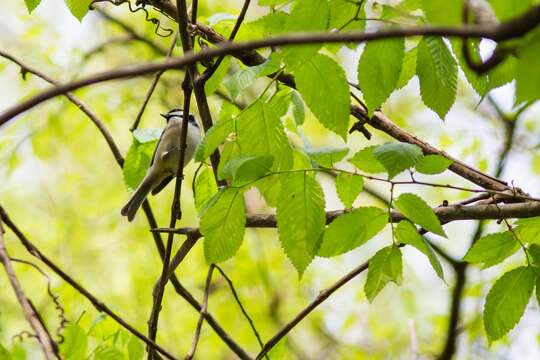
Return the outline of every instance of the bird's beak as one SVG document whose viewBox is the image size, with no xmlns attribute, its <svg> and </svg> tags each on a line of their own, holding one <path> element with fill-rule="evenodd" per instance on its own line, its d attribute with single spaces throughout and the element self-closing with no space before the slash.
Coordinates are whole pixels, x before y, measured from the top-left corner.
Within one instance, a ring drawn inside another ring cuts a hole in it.
<svg viewBox="0 0 540 360">
<path fill-rule="evenodd" d="M 168 119 L 168 114 L 159 114 L 166 119 Z"/>
</svg>

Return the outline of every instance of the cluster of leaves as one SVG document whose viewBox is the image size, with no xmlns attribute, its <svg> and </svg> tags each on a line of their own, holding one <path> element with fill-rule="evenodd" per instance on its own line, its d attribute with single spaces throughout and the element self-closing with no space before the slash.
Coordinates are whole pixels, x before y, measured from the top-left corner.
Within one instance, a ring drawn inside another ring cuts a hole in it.
<svg viewBox="0 0 540 360">
<path fill-rule="evenodd" d="M 217 178 L 229 181 L 230 186 L 218 189 L 212 170 L 206 166 L 195 180 L 195 203 L 200 215 L 200 229 L 204 237 L 204 253 L 209 264 L 224 261 L 235 255 L 243 241 L 246 223 L 243 193 L 255 185 L 268 205 L 275 208 L 279 237 L 283 250 L 301 277 L 315 256 L 328 257 L 338 256 L 361 246 L 374 237 L 389 223 L 388 211 L 374 207 L 351 207 L 362 190 L 366 174 L 387 173 L 389 180 L 409 168 L 425 174 L 439 174 L 452 164 L 448 159 L 435 155 L 425 156 L 416 145 L 393 143 L 366 147 L 346 159 L 355 169 L 349 172 L 335 165 L 347 157 L 350 148 L 321 149 L 312 147 L 300 128 L 305 118 L 305 104 L 322 125 L 346 141 L 350 122 L 350 87 L 344 70 L 335 58 L 339 45 L 284 46 L 262 65 L 242 69 L 222 83 L 233 100 L 259 78 L 277 72 L 287 72 L 295 75 L 296 89 L 268 93 L 268 87 L 242 112 L 230 104 L 223 104 L 217 122 L 205 136 L 195 154 L 195 161 L 205 162 L 211 153 L 222 146 Z M 538 30 L 508 45 L 506 60 L 485 74 L 479 75 L 466 66 L 459 41 L 436 37 L 402 38 L 367 42 L 357 65 L 357 78 L 364 102 L 370 115 L 384 104 L 393 93 L 406 85 L 414 76 L 418 77 L 423 103 L 444 119 L 456 100 L 458 72 L 460 68 L 475 91 L 483 97 L 492 89 L 516 80 L 516 104 L 540 98 L 537 59 L 540 52 Z M 377 14 L 382 23 L 459 25 L 462 21 L 462 1 L 405 0 L 394 6 L 345 0 L 295 0 L 289 11 L 278 10 L 244 25 L 237 38 L 246 40 L 299 31 L 365 30 L 366 11 Z M 484 315 L 485 329 L 491 341 L 499 339 L 519 321 L 537 282 L 537 269 L 540 264 L 539 218 L 518 221 L 516 231 L 486 235 L 473 245 L 463 261 L 484 263 L 486 267 L 501 263 L 521 247 L 525 250 L 527 265 L 507 272 L 495 283 L 486 300 Z M 402 266 L 401 244 L 411 245 L 426 255 L 438 276 L 444 278 L 442 267 L 431 246 L 418 232 L 417 225 L 435 234 L 446 236 L 440 222 L 429 205 L 416 194 L 405 193 L 392 202 L 407 219 L 390 228 L 396 240 L 392 245 L 382 248 L 371 258 L 365 292 L 371 302 L 388 282 L 402 283 Z M 145 174 L 159 131 L 154 130 L 137 130 L 125 160 L 124 178 L 128 188 L 134 189 Z M 336 174 L 336 192 L 347 210 L 327 225 L 324 194 L 316 175 L 320 170 Z M 86 333 L 73 324 L 66 331 L 65 354 L 74 359 L 87 356 Z M 513 1 L 489 0 L 497 19 L 503 21 L 521 14 L 536 2 L 529 0 Z M 207 85 L 207 94 L 215 91 L 225 78 L 232 61 L 228 56 Z M 93 354 L 124 352 L 132 356 L 128 340 L 105 344 Z M 211 25 L 227 31 L 235 17 L 227 14 L 216 14 L 206 20 Z M 88 11 L 89 0 L 66 0 L 69 9 L 80 20 Z M 282 8 L 292 0 L 260 0 L 258 5 Z M 469 44 L 475 60 L 480 61 L 480 41 L 474 40 Z M 303 140 L 303 148 L 294 147 L 289 138 L 291 133 Z M 30 12 L 37 7 L 41 0 L 24 0 Z M 354 49 L 356 44 L 346 44 Z"/>
<path fill-rule="evenodd" d="M 105 315 L 99 315 L 94 320 L 86 331 L 79 323 L 69 323 L 62 332 L 63 340 L 59 347 L 63 359 L 68 360 L 81 360 L 90 358 L 94 360 L 142 360 L 145 354 L 145 350 L 143 342 L 125 330 L 121 328 Z M 17 342 L 12 347 L 11 351 L 0 344 L 0 360 L 23 360 L 28 358 L 24 347 Z"/>
<path fill-rule="evenodd" d="M 81 21 L 83 17 L 87 14 L 89 10 L 89 6 L 92 0 L 65 0 L 65 3 L 69 9 L 72 14 L 80 21 Z M 31 13 L 41 2 L 41 0 L 24 0 L 28 10 Z"/>
<path fill-rule="evenodd" d="M 522 247 L 527 261 L 527 265 L 516 268 L 507 272 L 497 280 L 489 292 L 486 299 L 483 316 L 485 329 L 490 342 L 499 339 L 514 327 L 522 316 L 536 285 L 537 291 L 537 299 L 540 305 L 540 217 L 520 219 L 516 221 L 517 227 L 504 232 L 488 234 L 479 239 L 468 251 L 463 260 L 472 263 L 482 263 L 484 269 L 501 263 Z"/>
<path fill-rule="evenodd" d="M 200 229 L 204 237 L 204 253 L 209 264 L 224 261 L 235 255 L 243 241 L 247 219 L 242 193 L 256 186 L 269 206 L 276 208 L 277 229 L 283 250 L 301 276 L 315 256 L 329 257 L 341 255 L 362 245 L 379 233 L 389 222 L 388 211 L 373 207 L 351 207 L 364 186 L 363 173 L 387 173 L 389 179 L 410 168 L 425 174 L 438 174 L 450 166 L 452 161 L 437 155 L 424 155 L 419 147 L 410 144 L 392 143 L 364 148 L 347 159 L 356 168 L 352 172 L 334 167 L 349 154 L 349 148 L 323 149 L 313 148 L 300 129 L 305 117 L 304 102 L 323 126 L 346 140 L 349 126 L 350 90 L 344 70 L 331 56 L 338 48 L 331 46 L 311 45 L 282 48 L 261 65 L 240 70 L 224 82 L 224 86 L 233 99 L 259 78 L 276 72 L 287 71 L 295 76 L 297 90 L 280 90 L 269 95 L 267 89 L 242 112 L 229 104 L 223 104 L 218 121 L 205 136 L 195 154 L 195 161 L 204 162 L 219 146 L 223 144 L 217 179 L 229 181 L 230 186 L 218 189 L 212 170 L 206 166 L 195 179 L 195 201 L 200 217 Z M 358 64 L 358 79 L 364 100 L 370 115 L 379 108 L 393 92 L 405 86 L 414 75 L 418 75 L 422 101 L 444 119 L 456 99 L 458 68 L 462 69 L 473 88 L 483 97 L 491 89 L 517 79 L 517 102 L 534 100 L 540 95 L 532 91 L 530 81 L 534 66 L 525 66 L 536 58 L 531 36 L 514 45 L 519 57 L 509 56 L 501 65 L 481 76 L 470 70 L 464 62 L 460 43 L 437 37 L 424 37 L 415 40 L 393 39 L 366 43 Z M 402 278 L 402 256 L 399 244 L 412 245 L 426 255 L 439 277 L 444 278 L 442 267 L 432 248 L 419 233 L 415 224 L 435 234 L 446 236 L 436 215 L 426 202 L 416 195 L 405 193 L 392 203 L 407 219 L 391 228 L 397 242 L 378 251 L 371 259 L 365 291 L 370 302 L 390 280 L 400 285 Z M 276 11 L 245 25 L 239 36 L 245 39 L 288 32 L 363 29 L 366 21 L 361 20 L 365 5 L 344 0 L 296 0 L 289 12 Z M 496 282 L 487 299 L 484 315 L 489 340 L 497 340 L 511 329 L 521 316 L 534 286 L 535 276 L 534 265 L 510 271 Z M 404 1 L 395 7 L 381 4 L 381 19 L 406 19 L 415 23 L 456 24 L 461 22 L 461 1 L 450 4 L 433 1 Z M 508 233 L 489 235 L 479 240 L 463 260 L 473 262 L 482 262 L 489 266 L 499 263 L 519 249 L 519 241 Z M 144 174 L 158 132 L 134 133 L 135 140 L 126 158 L 124 173 L 127 186 L 133 189 Z M 324 194 L 316 175 L 319 170 L 336 173 L 336 191 L 347 211 L 327 225 Z M 508 18 L 502 2 L 491 1 L 496 14 L 502 21 Z M 520 235 L 529 234 L 536 225 L 521 222 L 517 230 Z M 304 148 L 294 148 L 287 134 L 295 134 L 303 140 Z M 235 18 L 221 14 L 209 20 L 214 26 Z M 523 1 L 520 7 L 512 9 L 512 16 L 526 10 L 530 2 Z M 534 258 L 534 240 L 531 234 L 523 243 L 531 243 L 527 251 Z M 276 6 L 290 1 L 266 1 L 260 5 Z M 224 78 L 230 62 L 220 72 Z M 517 292 L 521 296 L 505 296 Z M 477 53 L 480 44 L 475 42 Z"/>
</svg>

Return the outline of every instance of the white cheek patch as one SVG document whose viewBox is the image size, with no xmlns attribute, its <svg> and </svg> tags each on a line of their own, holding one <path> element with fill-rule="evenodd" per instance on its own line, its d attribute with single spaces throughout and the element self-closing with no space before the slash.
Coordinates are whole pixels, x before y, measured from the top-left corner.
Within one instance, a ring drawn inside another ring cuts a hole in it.
<svg viewBox="0 0 540 360">
<path fill-rule="evenodd" d="M 176 116 L 183 117 L 183 111 L 173 111 L 175 112 L 171 112 L 167 115 L 172 116 Z"/>
</svg>

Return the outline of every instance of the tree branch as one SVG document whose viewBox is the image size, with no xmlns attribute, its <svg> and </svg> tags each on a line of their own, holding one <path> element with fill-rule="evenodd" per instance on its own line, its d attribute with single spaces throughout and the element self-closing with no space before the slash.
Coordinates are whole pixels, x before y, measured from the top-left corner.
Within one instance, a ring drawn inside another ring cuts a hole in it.
<svg viewBox="0 0 540 360">
<path fill-rule="evenodd" d="M 463 292 L 467 279 L 467 270 L 469 263 L 459 261 L 455 263 L 454 267 L 456 271 L 456 282 L 451 297 L 450 316 L 445 344 L 442 352 L 437 360 L 451 360 L 456 351 L 456 347 L 457 337 L 459 333 L 458 328 Z M 513 144 L 516 126 L 519 118 L 520 112 L 513 118 L 503 113 L 498 103 L 489 95 L 488 99 L 497 112 L 499 119 L 505 127 L 505 137 L 502 151 L 499 156 L 498 163 L 494 176 L 499 177 L 503 173 L 507 157 Z M 470 242 L 471 246 L 481 237 L 484 229 L 484 221 L 478 221 Z"/>
<path fill-rule="evenodd" d="M 66 92 L 64 95 L 84 113 L 88 116 L 90 120 L 94 123 L 100 132 L 102 134 L 118 164 L 122 167 L 124 160 L 119 150 L 110 133 L 104 124 L 99 118 L 85 103 L 70 92 Z M 58 81 L 37 69 L 31 66 L 14 56 L 0 49 L 0 56 L 5 58 L 15 63 L 24 71 L 29 72 L 56 86 L 61 85 Z"/>
<path fill-rule="evenodd" d="M 244 0 L 244 3 L 240 13 L 236 21 L 228 41 L 232 42 L 236 35 L 239 30 L 242 23 L 249 7 L 251 0 Z M 221 55 L 212 67 L 205 71 L 203 75 L 204 80 L 206 80 L 212 76 L 222 62 L 226 55 Z M 195 17 L 192 22 L 197 23 Z"/>
<path fill-rule="evenodd" d="M 458 205 L 432 208 L 441 223 L 446 223 L 458 220 L 490 219 L 494 220 L 510 218 L 524 218 L 540 216 L 540 202 L 531 202 L 500 204 L 480 204 L 468 206 Z M 267 228 L 273 228 L 277 226 L 276 216 L 273 214 L 246 214 L 246 227 Z M 198 228 L 153 228 L 151 232 L 158 232 L 183 234 L 193 236 L 202 236 Z M 331 222 L 337 217 L 354 209 L 348 210 L 335 210 L 326 212 L 326 218 L 327 224 Z M 392 210 L 390 218 L 395 223 L 407 218 L 396 210 Z"/>
<path fill-rule="evenodd" d="M 288 333 L 313 310 L 342 286 L 368 268 L 369 261 L 367 261 L 357 267 L 334 283 L 333 285 L 321 291 L 317 297 L 292 320 L 284 326 L 267 342 L 257 356 L 255 360 L 260 360 Z"/>
<path fill-rule="evenodd" d="M 203 303 L 200 312 L 200 316 L 196 326 L 196 329 L 191 348 L 188 354 L 186 355 L 185 360 L 191 360 L 195 353 L 198 343 L 202 327 L 202 323 L 204 318 L 207 311 L 208 302 L 208 298 L 210 290 L 210 286 L 213 272 L 215 265 L 211 264 L 209 268 L 206 280 L 205 289 L 204 287 Z"/>
<path fill-rule="evenodd" d="M 153 341 L 148 338 L 141 333 L 115 313 L 111 309 L 98 299 L 61 269 L 47 257 L 41 253 L 37 247 L 27 239 L 25 235 L 21 232 L 11 220 L 3 207 L 0 204 L 0 216 L 2 220 L 13 232 L 19 239 L 29 253 L 40 260 L 71 286 L 90 301 L 99 312 L 104 312 L 112 318 L 119 324 L 134 335 L 144 342 L 149 346 L 158 351 L 164 356 L 172 360 L 177 360 L 174 356 Z"/>
<path fill-rule="evenodd" d="M 131 131 L 135 130 L 138 126 L 141 118 L 150 99 L 158 83 L 161 76 L 166 70 L 161 70 L 156 74 L 150 87 L 147 92 L 142 104 L 136 117 L 133 124 L 130 129 Z M 176 42 L 178 38 L 178 32 L 176 32 L 169 48 L 166 55 L 166 59 L 169 59 L 175 46 Z"/>
<path fill-rule="evenodd" d="M 187 116 L 189 116 L 191 93 L 191 88 L 187 76 L 184 82 L 184 105 L 183 110 L 186 115 L 182 124 L 180 139 L 180 151 L 177 168 L 174 194 L 171 209 L 170 223 L 172 227 L 176 224 L 176 220 L 181 217 L 181 206 L 180 202 L 181 186 L 183 179 L 183 170 L 185 158 L 186 140 L 188 123 Z M 158 280 L 158 284 L 154 288 L 152 293 L 154 300 L 148 324 L 149 339 L 155 340 L 157 333 L 157 328 L 165 287 L 168 281 L 169 267 L 174 234 L 169 233 L 167 239 L 167 243 L 165 251 L 165 255 L 163 262 L 162 274 Z M 148 359 L 151 360 L 155 358 L 153 349 L 149 349 L 148 355 Z"/>
<path fill-rule="evenodd" d="M 507 40 L 521 36 L 535 27 L 540 19 L 540 6 L 535 6 L 521 17 L 498 25 L 472 25 L 452 27 L 427 26 L 423 27 L 396 27 L 372 33 L 359 32 L 341 33 L 325 33 L 299 34 L 263 39 L 240 43 L 226 43 L 217 47 L 203 50 L 195 54 L 189 54 L 165 63 L 149 64 L 113 70 L 100 73 L 52 88 L 45 90 L 30 98 L 4 111 L 0 116 L 0 125 L 4 124 L 17 115 L 55 96 L 86 86 L 97 83 L 141 75 L 165 69 L 179 68 L 199 61 L 226 54 L 236 55 L 244 51 L 254 50 L 259 48 L 284 45 L 353 42 L 359 42 L 400 37 L 419 36 L 441 36 L 462 38 L 467 37 L 487 38 L 497 41 Z"/>
<path fill-rule="evenodd" d="M 26 296 L 16 275 L 12 266 L 9 255 L 5 246 L 4 237 L 4 230 L 2 225 L 2 221 L 5 221 L 4 215 L 0 207 L 0 261 L 3 265 L 7 274 L 9 280 L 25 316 L 30 325 L 33 329 L 36 337 L 40 343 L 44 353 L 46 360 L 55 359 L 61 360 L 58 351 L 58 346 L 52 338 L 39 314 L 31 302 Z"/>
<path fill-rule="evenodd" d="M 82 111 L 94 122 L 106 140 L 120 168 L 123 167 L 124 160 L 110 133 L 104 124 L 90 108 L 81 100 L 71 93 L 65 95 Z M 250 360 L 251 358 L 247 352 L 238 344 L 232 338 L 221 326 L 209 312 L 206 316 L 206 320 L 216 333 L 241 360 Z M 201 306 L 188 290 L 183 287 L 174 273 L 170 275 L 171 280 L 176 292 L 190 304 L 196 311 L 200 311 Z M 0 50 L 0 55 L 14 62 L 22 68 L 54 84 L 59 83 L 47 75 L 21 61 L 10 54 Z M 142 208 L 148 221 L 150 228 L 157 228 L 158 226 L 149 203 L 146 199 L 142 204 Z M 158 252 L 163 260 L 164 258 L 165 248 L 162 242 L 160 233 L 152 233 Z M 173 258 L 172 262 L 176 261 Z"/>
</svg>

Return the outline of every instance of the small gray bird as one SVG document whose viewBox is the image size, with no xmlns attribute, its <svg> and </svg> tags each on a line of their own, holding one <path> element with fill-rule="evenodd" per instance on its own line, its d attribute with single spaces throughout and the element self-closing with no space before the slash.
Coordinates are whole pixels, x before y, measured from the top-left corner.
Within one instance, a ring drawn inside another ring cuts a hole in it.
<svg viewBox="0 0 540 360">
<path fill-rule="evenodd" d="M 127 216 L 129 221 L 133 220 L 138 210 L 150 191 L 154 196 L 158 193 L 175 177 L 177 172 L 180 152 L 180 146 L 182 122 L 184 118 L 183 110 L 179 109 L 174 109 L 165 114 L 160 114 L 167 120 L 167 124 L 161 135 L 154 152 L 150 165 L 144 178 L 120 212 L 123 216 Z M 195 149 L 198 145 L 201 139 L 201 130 L 194 116 L 191 113 L 188 117 L 188 125 L 186 141 L 187 146 L 185 151 L 184 167 L 192 159 Z"/>
</svg>

